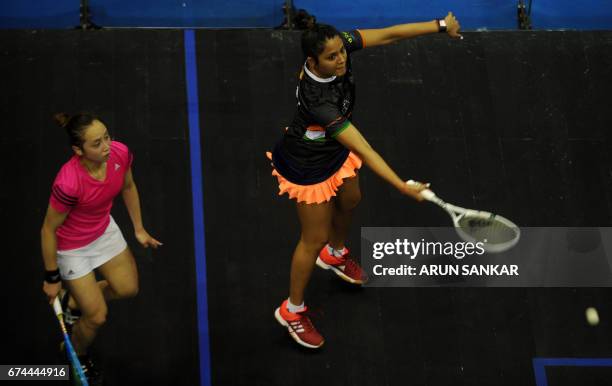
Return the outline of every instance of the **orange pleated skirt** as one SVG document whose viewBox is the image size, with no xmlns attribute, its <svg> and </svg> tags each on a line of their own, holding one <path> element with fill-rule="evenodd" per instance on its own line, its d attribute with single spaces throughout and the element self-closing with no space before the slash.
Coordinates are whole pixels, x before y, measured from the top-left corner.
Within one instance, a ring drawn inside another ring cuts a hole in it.
<svg viewBox="0 0 612 386">
<path fill-rule="evenodd" d="M 339 188 L 343 183 L 345 178 L 350 178 L 356 176 L 356 170 L 361 169 L 362 161 L 355 153 L 350 152 L 346 160 L 337 172 L 324 181 L 310 185 L 299 185 L 291 182 L 286 179 L 273 167 L 272 175 L 277 178 L 279 185 L 279 195 L 288 194 L 290 199 L 296 199 L 297 203 L 304 202 L 307 204 L 318 204 L 330 201 L 336 194 Z M 269 152 L 265 153 L 269 159 L 272 160 L 272 154 Z"/>
</svg>

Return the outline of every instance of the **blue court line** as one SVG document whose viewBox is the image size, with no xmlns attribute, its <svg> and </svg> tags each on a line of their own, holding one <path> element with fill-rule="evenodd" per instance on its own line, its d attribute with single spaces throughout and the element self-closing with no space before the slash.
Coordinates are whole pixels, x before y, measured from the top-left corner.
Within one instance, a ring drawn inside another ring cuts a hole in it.
<svg viewBox="0 0 612 386">
<path fill-rule="evenodd" d="M 206 262 L 203 193 L 202 164 L 201 160 L 200 147 L 199 108 L 197 81 L 197 69 L 195 35 L 195 31 L 190 29 L 184 31 L 184 43 L 188 117 L 189 131 L 192 196 L 195 256 L 196 274 L 197 317 L 199 341 L 200 371 L 200 386 L 211 386 L 210 350 L 208 316 L 207 283 Z"/>
<path fill-rule="evenodd" d="M 547 366 L 562 366 L 597 367 L 612 367 L 612 358 L 533 358 L 533 364 L 536 381 L 536 386 L 548 386 L 545 368 Z"/>
</svg>

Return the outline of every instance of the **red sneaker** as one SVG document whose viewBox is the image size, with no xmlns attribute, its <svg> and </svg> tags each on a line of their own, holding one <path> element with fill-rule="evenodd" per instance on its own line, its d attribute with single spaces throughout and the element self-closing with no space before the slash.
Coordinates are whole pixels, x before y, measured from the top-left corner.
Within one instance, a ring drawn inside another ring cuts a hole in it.
<svg viewBox="0 0 612 386">
<path fill-rule="evenodd" d="M 289 333 L 296 342 L 304 347 L 313 348 L 318 348 L 322 346 L 325 340 L 315 328 L 310 320 L 310 318 L 304 314 L 306 311 L 306 307 L 303 312 L 293 313 L 289 312 L 287 308 L 287 300 L 285 300 L 280 307 L 275 310 L 275 317 L 281 325 L 287 327 Z"/>
<path fill-rule="evenodd" d="M 331 269 L 335 273 L 341 278 L 346 281 L 353 284 L 364 284 L 367 280 L 367 276 L 359 264 L 353 258 L 350 254 L 349 250 L 345 246 L 345 252 L 342 257 L 335 256 L 329 253 L 327 245 L 321 250 L 317 259 L 316 264 L 320 267 L 327 270 Z"/>
</svg>

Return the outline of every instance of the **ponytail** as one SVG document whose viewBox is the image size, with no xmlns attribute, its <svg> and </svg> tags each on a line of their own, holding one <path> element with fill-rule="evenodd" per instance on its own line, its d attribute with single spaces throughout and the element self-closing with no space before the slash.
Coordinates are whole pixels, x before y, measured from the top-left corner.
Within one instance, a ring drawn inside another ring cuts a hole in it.
<svg viewBox="0 0 612 386">
<path fill-rule="evenodd" d="M 57 125 L 65 129 L 69 138 L 70 146 L 75 146 L 81 148 L 84 142 L 84 134 L 87 128 L 92 124 L 94 120 L 98 120 L 98 118 L 92 114 L 88 113 L 78 113 L 72 116 L 64 112 L 54 114 L 53 118 Z"/>
<path fill-rule="evenodd" d="M 63 113 L 58 113 L 53 116 L 54 120 L 59 127 L 65 128 L 71 117 L 67 114 L 62 112 Z"/>
<path fill-rule="evenodd" d="M 317 25 L 315 16 L 310 14 L 304 9 L 300 9 L 295 13 L 294 18 L 295 28 L 299 30 L 311 30 Z"/>
</svg>

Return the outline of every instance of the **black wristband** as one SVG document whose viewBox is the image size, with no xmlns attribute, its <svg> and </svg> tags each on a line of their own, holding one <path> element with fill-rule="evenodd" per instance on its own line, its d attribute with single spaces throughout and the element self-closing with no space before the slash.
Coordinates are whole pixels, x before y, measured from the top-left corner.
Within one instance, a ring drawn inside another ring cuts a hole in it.
<svg viewBox="0 0 612 386">
<path fill-rule="evenodd" d="M 46 270 L 45 272 L 44 281 L 50 284 L 52 284 L 57 283 L 61 281 L 61 278 L 59 269 L 55 269 L 57 270 L 50 271 Z"/>
<path fill-rule="evenodd" d="M 438 32 L 442 33 L 447 31 L 447 28 L 446 23 L 444 19 L 436 19 L 436 20 L 438 27 Z"/>
</svg>

